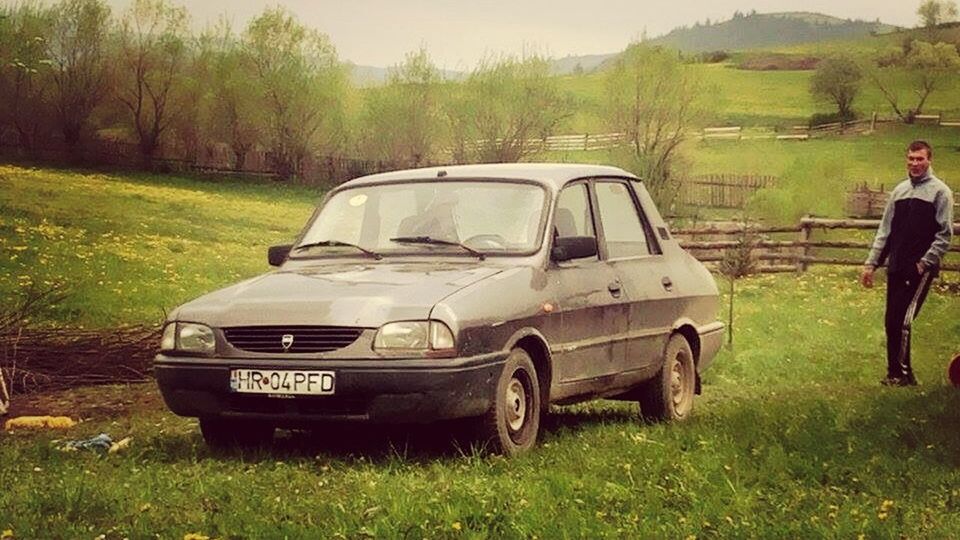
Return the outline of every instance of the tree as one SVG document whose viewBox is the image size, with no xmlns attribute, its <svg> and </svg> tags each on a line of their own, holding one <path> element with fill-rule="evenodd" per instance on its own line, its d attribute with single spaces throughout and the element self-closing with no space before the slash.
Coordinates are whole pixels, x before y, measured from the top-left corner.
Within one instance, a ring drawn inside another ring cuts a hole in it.
<svg viewBox="0 0 960 540">
<path fill-rule="evenodd" d="M 956 2 L 952 0 L 923 0 L 918 8 L 917 13 L 921 20 L 923 26 L 929 28 L 933 28 L 943 23 L 952 21 L 956 19 L 958 15 L 958 10 Z"/>
<path fill-rule="evenodd" d="M 725 249 L 718 270 L 727 279 L 729 284 L 727 342 L 727 347 L 732 347 L 734 338 L 734 304 L 736 291 L 735 286 L 737 280 L 756 272 L 757 268 L 756 258 L 753 253 L 757 246 L 759 239 L 756 234 L 749 229 L 748 222 L 744 219 L 742 223 L 743 228 L 736 247 Z"/>
<path fill-rule="evenodd" d="M 369 89 L 366 94 L 361 146 L 365 155 L 390 162 L 399 167 L 419 166 L 438 159 L 445 141 L 446 125 L 444 114 L 443 81 L 439 71 L 430 60 L 425 49 L 407 55 L 405 62 L 391 69 L 387 84 L 381 87 Z"/>
<path fill-rule="evenodd" d="M 836 105 L 839 117 L 844 121 L 853 117 L 852 105 L 861 88 L 863 74 L 857 63 L 852 58 L 842 55 L 837 55 L 826 59 L 819 64 L 811 80 L 811 92 L 814 96 L 830 102 Z"/>
<path fill-rule="evenodd" d="M 259 85 L 249 75 L 253 68 L 252 61 L 227 23 L 221 22 L 212 32 L 200 40 L 203 55 L 209 58 L 208 93 L 204 96 L 205 100 L 201 109 L 202 126 L 206 139 L 228 143 L 233 155 L 233 168 L 238 171 L 244 168 L 248 154 L 259 144 L 263 143 L 264 135 L 260 127 L 266 125 L 260 101 L 261 91 Z"/>
<path fill-rule="evenodd" d="M 505 162 L 516 162 L 541 150 L 541 145 L 536 142 L 554 134 L 563 120 L 572 115 L 572 99 L 559 88 L 556 78 L 550 74 L 550 61 L 538 55 L 522 59 L 509 57 L 498 60 L 487 59 L 481 62 L 459 89 L 459 96 L 453 101 L 448 113 L 454 135 L 454 159 L 458 161 Z"/>
<path fill-rule="evenodd" d="M 119 81 L 118 98 L 126 108 L 137 138 L 141 154 L 146 162 L 152 160 L 170 123 L 172 101 L 186 51 L 187 12 L 181 7 L 173 7 L 164 0 L 135 0 L 123 18 L 119 35 L 120 67 L 122 71 Z"/>
<path fill-rule="evenodd" d="M 204 137 L 207 131 L 199 121 L 202 117 L 202 108 L 212 85 L 211 55 L 209 49 L 200 44 L 200 39 L 192 38 L 185 40 L 184 54 L 181 61 L 176 83 L 176 90 L 170 97 L 170 110 L 168 126 L 172 141 L 177 144 L 177 153 L 189 162 L 196 163 L 205 144 Z"/>
<path fill-rule="evenodd" d="M 346 69 L 338 60 L 335 49 L 326 35 L 303 26 L 292 15 L 280 8 L 268 9 L 250 22 L 243 36 L 244 47 L 253 67 L 253 76 L 260 89 L 263 106 L 269 119 L 266 128 L 273 163 L 284 179 L 300 175 L 307 155 L 317 150 L 328 155 L 336 153 L 344 138 L 344 120 L 342 98 L 346 91 Z"/>
<path fill-rule="evenodd" d="M 654 197 L 663 208 L 669 206 L 676 182 L 674 171 L 679 154 L 679 147 L 686 138 L 695 120 L 702 115 L 699 86 L 691 74 L 673 52 L 632 43 L 619 57 L 607 77 L 607 120 L 613 131 L 623 134 L 626 154 L 623 165 L 639 174 Z"/>
<path fill-rule="evenodd" d="M 47 39 L 52 33 L 53 21 L 52 12 L 47 8 L 34 4 L 26 3 L 0 11 L 5 16 L 0 25 L 0 97 L 0 123 L 14 130 L 20 147 L 28 152 L 36 151 L 39 141 L 46 139 L 52 124 L 52 113 L 50 85 L 51 61 L 48 55 Z"/>
<path fill-rule="evenodd" d="M 53 95 L 59 128 L 66 143 L 71 146 L 77 145 L 84 131 L 88 129 L 89 118 L 106 93 L 108 81 L 108 58 L 107 43 L 110 20 L 110 8 L 101 0 L 64 0 L 53 9 L 54 27 L 48 45 L 48 53 L 53 65 L 52 74 L 54 82 Z"/>
<path fill-rule="evenodd" d="M 879 89 L 895 113 L 906 123 L 912 123 L 916 115 L 921 114 L 928 98 L 935 91 L 945 86 L 960 67 L 960 56 L 955 46 L 943 42 L 935 44 L 916 40 L 911 42 L 910 50 L 903 52 L 892 52 L 880 55 L 870 64 L 868 72 L 871 80 Z M 905 71 L 913 86 L 912 90 L 917 99 L 916 105 L 909 107 L 903 107 L 897 78 Z"/>
</svg>

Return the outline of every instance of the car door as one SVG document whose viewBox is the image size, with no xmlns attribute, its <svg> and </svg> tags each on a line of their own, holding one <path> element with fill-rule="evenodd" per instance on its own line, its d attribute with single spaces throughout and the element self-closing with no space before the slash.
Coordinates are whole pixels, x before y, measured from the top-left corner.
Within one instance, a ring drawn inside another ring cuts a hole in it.
<svg viewBox="0 0 960 540">
<path fill-rule="evenodd" d="M 626 353 L 626 345 L 621 336 L 627 329 L 629 310 L 613 268 L 598 256 L 553 263 L 550 271 L 556 280 L 558 293 L 557 306 L 561 319 L 560 343 L 554 344 L 554 366 L 557 379 L 562 385 L 593 380 L 616 373 Z M 565 236 L 596 236 L 593 207 L 587 181 L 567 185 L 558 197 L 553 220 L 553 238 Z M 571 394 L 594 390 L 591 385 L 578 389 L 567 389 Z"/>
<path fill-rule="evenodd" d="M 623 294 L 629 301 L 626 352 L 619 367 L 620 372 L 640 371 L 659 365 L 665 345 L 676 317 L 675 293 L 668 266 L 642 208 L 640 200 L 629 182 L 619 179 L 596 179 L 594 186 L 600 234 L 600 251 L 622 284 Z"/>
</svg>

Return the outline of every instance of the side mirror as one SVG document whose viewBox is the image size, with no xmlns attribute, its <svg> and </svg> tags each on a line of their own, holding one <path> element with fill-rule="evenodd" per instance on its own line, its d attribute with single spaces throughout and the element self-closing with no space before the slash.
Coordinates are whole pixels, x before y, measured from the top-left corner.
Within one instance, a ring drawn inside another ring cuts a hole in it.
<svg viewBox="0 0 960 540">
<path fill-rule="evenodd" d="M 556 238 L 551 253 L 552 261 L 560 262 L 587 257 L 592 257 L 598 255 L 598 248 L 596 238 L 592 236 L 570 236 Z"/>
<path fill-rule="evenodd" d="M 281 245 L 268 247 L 268 261 L 271 266 L 279 266 L 283 264 L 287 258 L 293 246 L 292 245 Z"/>
</svg>

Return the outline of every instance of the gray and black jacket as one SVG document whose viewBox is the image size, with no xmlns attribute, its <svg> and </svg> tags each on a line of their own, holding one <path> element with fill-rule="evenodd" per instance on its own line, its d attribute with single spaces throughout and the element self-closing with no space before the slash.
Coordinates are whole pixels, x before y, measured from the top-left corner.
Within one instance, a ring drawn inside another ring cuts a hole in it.
<svg viewBox="0 0 960 540">
<path fill-rule="evenodd" d="M 948 250 L 952 235 L 953 194 L 947 185 L 934 175 L 931 168 L 924 176 L 916 180 L 908 178 L 894 188 L 886 207 L 871 250 L 865 264 L 877 267 L 887 261 L 888 273 L 916 273 L 916 264 L 920 262 L 933 271 L 938 271 L 943 256 Z"/>
</svg>

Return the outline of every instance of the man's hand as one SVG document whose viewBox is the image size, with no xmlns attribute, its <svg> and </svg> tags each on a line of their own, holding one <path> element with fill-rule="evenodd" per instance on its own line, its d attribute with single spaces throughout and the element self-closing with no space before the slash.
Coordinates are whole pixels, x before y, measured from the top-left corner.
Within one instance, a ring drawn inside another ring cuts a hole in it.
<svg viewBox="0 0 960 540">
<path fill-rule="evenodd" d="M 860 277 L 860 281 L 863 286 L 867 288 L 872 288 L 874 284 L 874 277 L 875 267 L 868 265 L 864 266 Z"/>
<path fill-rule="evenodd" d="M 919 275 L 923 275 L 925 273 L 926 269 L 926 265 L 921 261 L 916 263 L 916 267 Z"/>
</svg>

